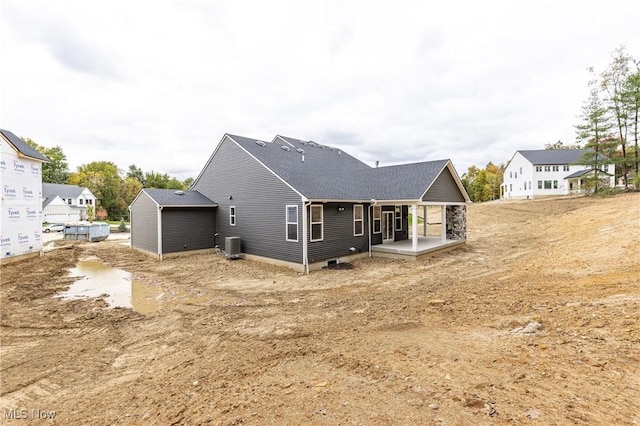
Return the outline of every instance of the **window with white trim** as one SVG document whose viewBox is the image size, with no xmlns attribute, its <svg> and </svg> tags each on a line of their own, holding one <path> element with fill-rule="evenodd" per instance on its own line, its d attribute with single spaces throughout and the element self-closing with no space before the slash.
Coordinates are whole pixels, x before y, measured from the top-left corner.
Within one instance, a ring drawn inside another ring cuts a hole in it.
<svg viewBox="0 0 640 426">
<path fill-rule="evenodd" d="M 377 234 L 381 233 L 381 206 L 373 206 L 373 234 Z"/>
<path fill-rule="evenodd" d="M 234 206 L 230 206 L 229 209 L 229 223 L 231 226 L 235 226 L 236 224 L 236 207 Z"/>
<path fill-rule="evenodd" d="M 323 205 L 310 205 L 310 223 L 311 233 L 310 242 L 323 241 Z"/>
<path fill-rule="evenodd" d="M 286 241 L 291 241 L 298 242 L 298 205 L 286 205 Z"/>
<path fill-rule="evenodd" d="M 397 231 L 401 231 L 402 229 L 402 206 L 395 206 L 395 230 Z"/>
<path fill-rule="evenodd" d="M 555 165 L 552 167 L 552 169 L 554 172 L 558 172 L 559 170 L 559 166 Z"/>
<path fill-rule="evenodd" d="M 363 205 L 354 205 L 353 209 L 354 231 L 354 236 L 360 236 L 364 235 L 364 219 Z"/>
<path fill-rule="evenodd" d="M 536 172 L 542 172 L 542 166 L 536 166 Z"/>
<path fill-rule="evenodd" d="M 563 171 L 568 171 L 570 170 L 569 165 L 563 165 Z"/>
</svg>

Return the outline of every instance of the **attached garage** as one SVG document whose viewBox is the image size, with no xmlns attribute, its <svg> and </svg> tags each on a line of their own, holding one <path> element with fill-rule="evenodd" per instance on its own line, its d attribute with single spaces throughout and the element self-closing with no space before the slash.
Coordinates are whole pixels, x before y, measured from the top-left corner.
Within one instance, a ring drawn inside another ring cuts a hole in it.
<svg viewBox="0 0 640 426">
<path fill-rule="evenodd" d="M 131 234 L 131 247 L 152 254 L 162 260 L 164 256 L 185 251 L 201 250 L 214 248 L 216 244 L 215 231 L 215 212 L 217 204 L 197 191 L 187 191 L 160 189 L 142 189 L 130 206 Z"/>
</svg>

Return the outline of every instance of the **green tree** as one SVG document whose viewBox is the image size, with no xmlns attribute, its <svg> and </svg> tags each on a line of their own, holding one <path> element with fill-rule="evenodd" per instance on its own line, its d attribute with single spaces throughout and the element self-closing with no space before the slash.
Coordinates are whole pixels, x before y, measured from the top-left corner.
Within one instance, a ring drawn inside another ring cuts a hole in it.
<svg viewBox="0 0 640 426">
<path fill-rule="evenodd" d="M 168 174 L 151 171 L 144 174 L 144 187 L 148 188 L 169 189 L 178 189 L 182 190 L 186 189 L 183 183 L 176 178 L 171 178 Z"/>
<path fill-rule="evenodd" d="M 628 166 L 627 147 L 628 128 L 630 124 L 630 119 L 632 112 L 631 105 L 628 101 L 628 90 L 627 86 L 631 70 L 630 66 L 632 59 L 625 51 L 625 47 L 621 46 L 612 53 L 612 61 L 607 68 L 601 75 L 601 87 L 605 96 L 603 100 L 605 105 L 616 128 L 618 140 L 621 150 L 621 154 L 617 159 L 625 187 L 628 188 L 628 175 L 627 170 Z"/>
<path fill-rule="evenodd" d="M 131 178 L 135 179 L 139 182 L 144 186 L 145 182 L 144 183 L 145 176 L 144 178 L 144 173 L 141 168 L 138 167 L 134 164 L 133 164 L 129 166 L 129 169 L 126 175 L 126 178 Z"/>
<path fill-rule="evenodd" d="M 133 201 L 143 187 L 142 183 L 136 179 L 132 177 L 126 177 L 122 182 L 118 200 L 118 209 L 122 212 L 128 212 L 128 207 Z"/>
<path fill-rule="evenodd" d="M 633 160 L 636 180 L 640 177 L 639 162 L 638 156 L 639 152 L 638 146 L 640 134 L 639 118 L 640 106 L 640 60 L 635 60 L 634 63 L 635 67 L 635 71 L 628 76 L 625 86 L 625 91 L 622 97 L 624 102 L 627 106 L 629 113 L 629 125 L 631 134 L 634 140 L 633 153 Z"/>
<path fill-rule="evenodd" d="M 190 188 L 194 181 L 194 179 L 190 177 L 183 181 L 183 184 L 185 188 Z"/>
<path fill-rule="evenodd" d="M 580 145 L 579 144 L 569 145 L 570 144 L 565 145 L 564 143 L 559 140 L 558 141 L 552 144 L 545 144 L 544 149 L 547 150 L 551 150 L 572 149 L 580 149 Z"/>
<path fill-rule="evenodd" d="M 96 161 L 91 163 L 79 166 L 78 171 L 70 174 L 68 183 L 86 187 L 95 195 L 101 208 L 107 211 L 109 218 L 116 218 L 127 211 L 123 209 L 122 203 L 118 203 L 122 184 L 122 180 L 117 167 L 114 163 L 106 161 Z"/>
<path fill-rule="evenodd" d="M 69 175 L 67 159 L 61 147 L 57 146 L 50 148 L 45 147 L 38 144 L 30 138 L 27 138 L 23 141 L 48 158 L 49 161 L 42 164 L 42 181 L 48 183 L 56 183 L 61 184 L 66 183 Z"/>
<path fill-rule="evenodd" d="M 463 174 L 462 179 L 463 185 L 472 201 L 478 202 L 494 200 L 500 197 L 500 186 L 503 181 L 503 176 L 504 166 L 498 167 L 490 161 L 484 169 L 480 169 L 474 165 L 469 167 L 467 173 Z"/>
<path fill-rule="evenodd" d="M 600 168 L 605 161 L 605 157 L 611 157 L 615 151 L 617 143 L 611 132 L 613 125 L 609 119 L 608 111 L 601 98 L 596 80 L 592 80 L 589 84 L 590 88 L 590 94 L 588 100 L 582 105 L 582 122 L 576 126 L 577 141 L 582 142 L 586 142 L 585 146 L 585 152 L 578 163 L 590 166 L 594 171 L 595 177 L 594 192 L 598 193 L 599 187 L 599 176 Z"/>
</svg>

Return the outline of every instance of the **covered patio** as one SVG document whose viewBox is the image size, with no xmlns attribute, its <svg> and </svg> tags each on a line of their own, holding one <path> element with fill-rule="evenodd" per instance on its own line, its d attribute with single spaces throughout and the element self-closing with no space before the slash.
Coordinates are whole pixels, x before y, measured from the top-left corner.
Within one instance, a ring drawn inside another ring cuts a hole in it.
<svg viewBox="0 0 640 426">
<path fill-rule="evenodd" d="M 444 203 L 416 203 L 408 206 L 412 218 L 409 230 L 409 238 L 392 241 L 386 241 L 382 244 L 371 245 L 371 256 L 414 260 L 423 255 L 457 246 L 466 243 L 466 205 L 457 203 L 453 205 Z"/>
<path fill-rule="evenodd" d="M 411 260 L 415 260 L 422 255 L 454 247 L 465 243 L 465 240 L 457 240 L 447 239 L 443 240 L 438 237 L 432 237 L 418 236 L 417 249 L 414 249 L 412 240 L 404 240 L 391 243 L 376 245 L 372 246 L 372 255 L 375 257 L 382 257 L 397 258 Z"/>
</svg>

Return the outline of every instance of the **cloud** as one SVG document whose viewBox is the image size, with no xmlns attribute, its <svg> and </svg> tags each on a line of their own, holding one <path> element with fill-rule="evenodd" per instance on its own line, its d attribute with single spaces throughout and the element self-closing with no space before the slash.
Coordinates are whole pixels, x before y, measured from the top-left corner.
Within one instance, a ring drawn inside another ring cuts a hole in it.
<svg viewBox="0 0 640 426">
<path fill-rule="evenodd" d="M 225 132 L 270 140 L 277 134 L 312 140 L 340 148 L 370 164 L 377 160 L 384 164 L 451 158 L 461 174 L 471 165 L 507 162 L 516 149 L 536 149 L 554 141 L 572 142 L 579 109 L 588 94 L 586 66 L 593 65 L 600 71 L 609 61 L 609 52 L 624 42 L 633 56 L 640 57 L 640 33 L 637 25 L 640 3 L 631 0 L 564 2 L 545 0 L 517 4 L 501 0 L 446 2 L 403 1 L 402 6 L 376 0 L 367 2 L 331 0 L 311 3 L 288 0 L 234 2 L 198 0 L 143 2 L 116 0 L 97 7 L 85 1 L 4 0 L 1 21 L 5 62 L 20 65 L 2 68 L 3 81 L 8 81 L 0 101 L 3 112 L 3 126 L 47 146 L 62 146 L 71 167 L 97 160 L 113 161 L 123 169 L 134 163 L 145 170 L 180 173 L 180 178 L 195 177 Z"/>
</svg>

